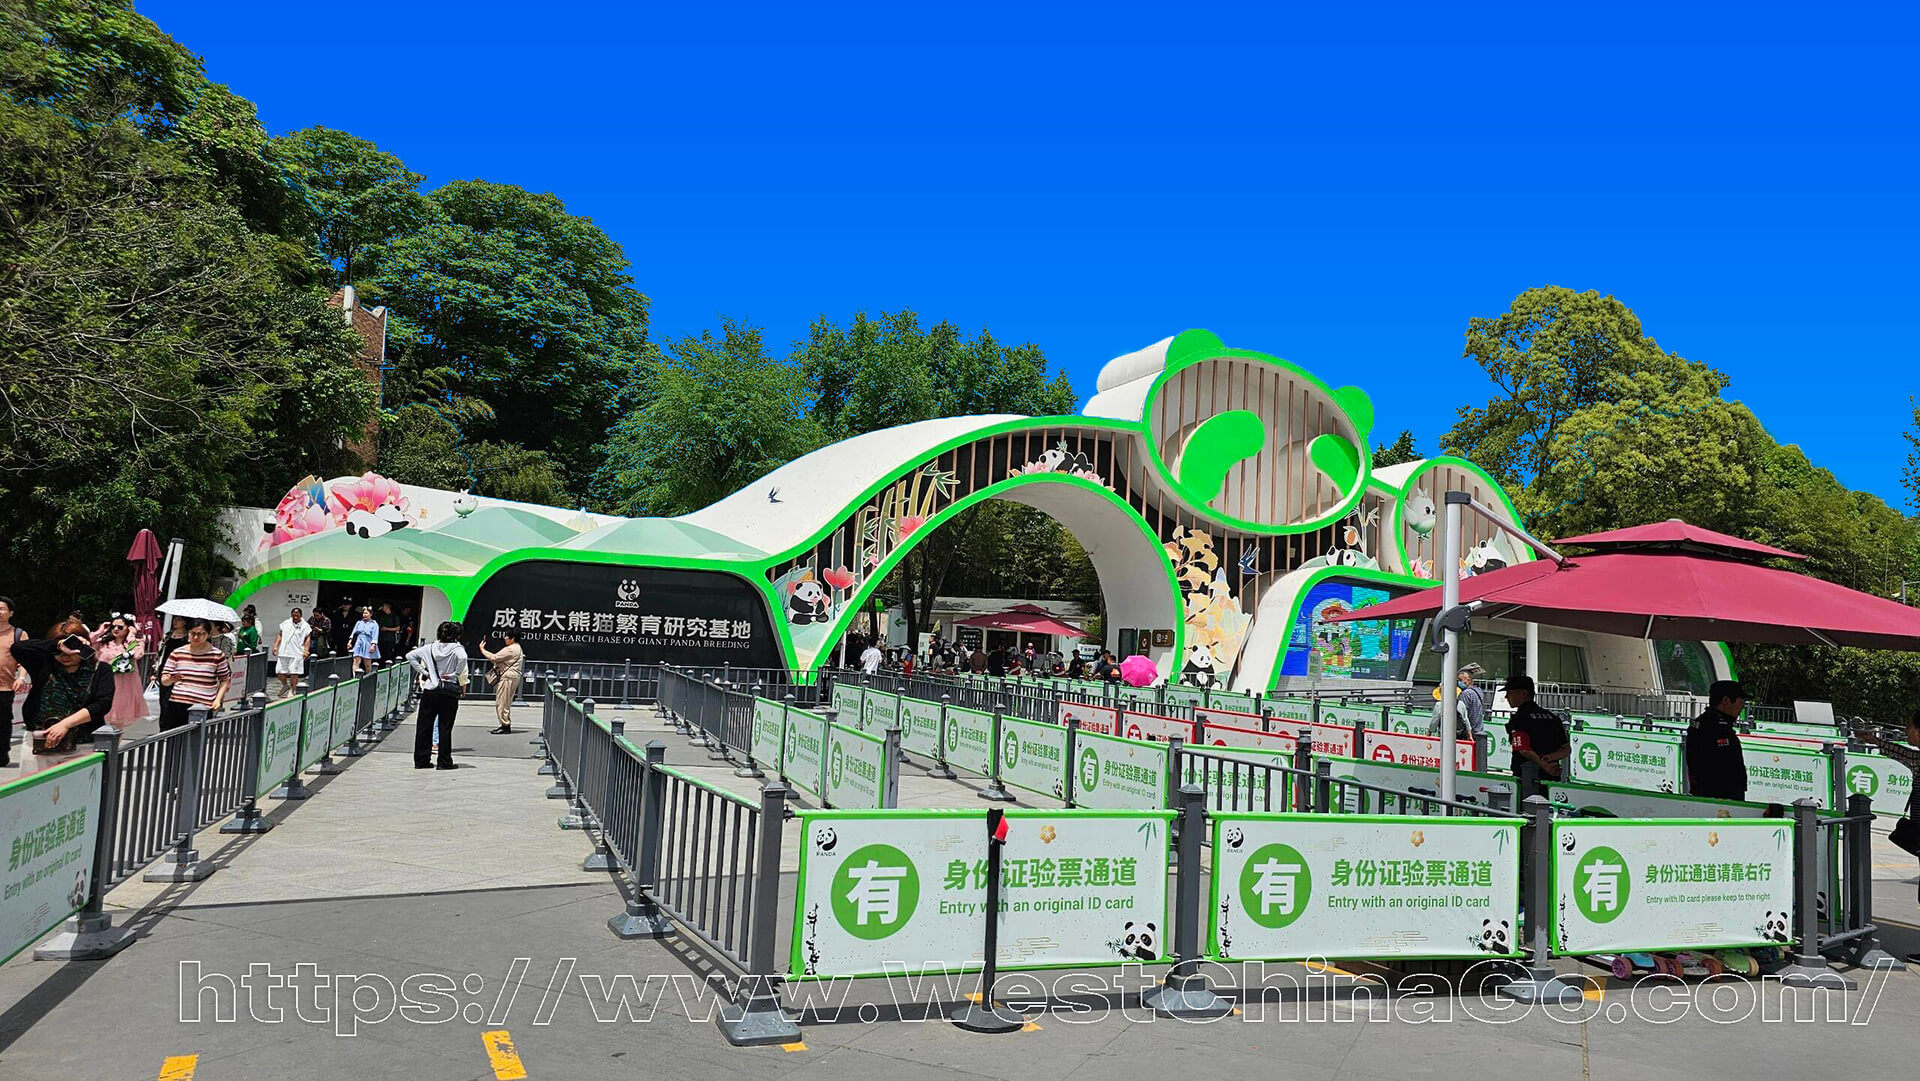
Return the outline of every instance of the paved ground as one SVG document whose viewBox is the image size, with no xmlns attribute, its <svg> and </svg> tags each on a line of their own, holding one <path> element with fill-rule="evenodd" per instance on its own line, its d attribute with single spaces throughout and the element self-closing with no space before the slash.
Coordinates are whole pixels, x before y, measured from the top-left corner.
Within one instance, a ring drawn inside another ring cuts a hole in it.
<svg viewBox="0 0 1920 1081">
<path fill-rule="evenodd" d="M 1753 1010 L 1739 1023 L 1712 1022 L 1687 998 L 1599 985 L 1577 1016 L 1501 1015 L 1497 1000 L 1403 997 L 1370 1011 L 1345 976 L 1276 965 L 1273 975 L 1297 988 L 1240 1016 L 1202 1026 L 1148 1018 L 1132 999 L 1081 998 L 1082 1016 L 1039 1015 L 1030 1030 L 1000 1038 L 970 1034 L 941 1021 L 896 1020 L 886 985 L 867 981 L 850 988 L 838 1021 L 812 1020 L 794 1048 L 732 1049 L 716 1033 L 694 979 L 703 957 L 681 941 L 619 942 L 603 924 L 623 903 L 610 875 L 580 871 L 587 839 L 555 827 L 562 804 L 547 799 L 524 735 L 488 736 L 484 707 L 468 704 L 455 739 L 460 771 L 413 771 L 408 726 L 338 776 L 312 780 L 313 799 L 271 808 L 278 827 L 260 838 L 201 837 L 201 846 L 222 868 L 204 883 L 162 887 L 132 881 L 110 895 L 111 906 L 142 938 L 111 961 L 66 964 L 17 959 L 0 970 L 0 1078 L 59 1080 L 394 1077 L 418 1081 L 526 1076 L 537 1079 L 670 1077 L 1118 1079 L 1230 1074 L 1314 1079 L 1483 1078 L 1493 1069 L 1561 1079 L 1800 1078 L 1842 1070 L 1858 1076 L 1889 1076 L 1920 1059 L 1920 970 L 1862 978 L 1866 991 L 1830 1005 L 1837 1020 L 1786 1022 L 1805 993 L 1723 994 L 1721 1016 Z M 1881 843 L 1877 899 L 1896 951 L 1920 949 L 1912 859 Z M 630 733 L 667 742 L 669 763 L 746 792 L 752 787 L 640 711 L 629 712 Z M 901 802 L 914 806 L 979 805 L 968 789 L 908 769 Z M 886 1004 L 880 1024 L 860 1022 L 860 1003 Z M 265 966 L 252 993 L 244 991 L 249 966 Z M 268 974 L 293 979 L 270 991 Z"/>
</svg>

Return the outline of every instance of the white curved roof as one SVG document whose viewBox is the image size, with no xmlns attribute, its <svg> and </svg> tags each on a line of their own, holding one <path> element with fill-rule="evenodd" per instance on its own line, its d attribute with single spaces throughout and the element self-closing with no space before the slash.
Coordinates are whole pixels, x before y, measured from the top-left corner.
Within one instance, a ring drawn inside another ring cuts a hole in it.
<svg viewBox="0 0 1920 1081">
<path fill-rule="evenodd" d="M 1398 489 L 1404 487 L 1411 476 L 1426 464 L 1427 458 L 1379 468 L 1372 471 L 1372 479 L 1382 485 Z"/>
<path fill-rule="evenodd" d="M 843 513 L 872 486 L 932 451 L 933 447 L 993 425 L 1023 418 L 1017 413 L 933 419 L 865 433 L 825 446 L 778 468 L 721 500 L 676 520 L 709 529 L 765 552 L 779 553 L 804 542 Z"/>
</svg>

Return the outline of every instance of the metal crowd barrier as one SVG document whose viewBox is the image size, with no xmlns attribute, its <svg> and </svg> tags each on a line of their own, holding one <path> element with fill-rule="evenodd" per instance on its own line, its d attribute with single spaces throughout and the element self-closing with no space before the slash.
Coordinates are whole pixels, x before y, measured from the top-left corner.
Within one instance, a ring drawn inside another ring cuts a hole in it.
<svg viewBox="0 0 1920 1081">
<path fill-rule="evenodd" d="M 544 680 L 542 727 L 547 758 L 557 783 L 546 794 L 570 804 L 559 825 L 588 831 L 597 845 L 582 867 L 624 874 L 633 889 L 624 911 L 609 920 L 609 928 L 622 938 L 658 938 L 683 928 L 742 975 L 733 1002 L 717 1022 L 724 1036 L 736 1046 L 792 1042 L 800 1033 L 782 1011 L 778 997 L 781 976 L 774 960 L 778 937 L 778 898 L 785 788 L 778 780 L 763 784 L 757 801 L 715 788 L 664 764 L 665 745 L 656 740 L 639 749 L 624 737 L 622 719 L 600 720 L 595 701 Z M 661 681 L 662 700 L 687 708 L 696 694 L 721 707 L 736 694 L 695 678 L 671 674 Z"/>
<path fill-rule="evenodd" d="M 52 940 L 35 951 L 36 958 L 74 960 L 109 957 L 132 941 L 125 928 L 114 928 L 103 908 L 106 892 L 144 870 L 147 882 L 185 882 L 205 879 L 217 869 L 195 849 L 196 834 L 228 815 L 235 817 L 220 830 L 224 833 L 264 833 L 274 825 L 259 813 L 257 788 L 266 739 L 267 695 L 256 692 L 242 706 L 137 740 L 123 742 L 115 728 L 104 726 L 94 732 L 94 752 L 103 755 L 102 789 L 92 888 L 85 905 Z M 375 738 L 391 714 L 376 715 L 375 682 L 363 680 L 345 742 L 327 747 L 349 757 L 361 754 L 360 740 Z M 396 680 L 390 697 L 392 714 L 404 709 L 411 682 Z M 338 772 L 325 757 L 311 767 L 320 772 Z M 301 773 L 295 753 L 293 780 Z M 303 789 L 287 798 L 304 798 Z"/>
</svg>

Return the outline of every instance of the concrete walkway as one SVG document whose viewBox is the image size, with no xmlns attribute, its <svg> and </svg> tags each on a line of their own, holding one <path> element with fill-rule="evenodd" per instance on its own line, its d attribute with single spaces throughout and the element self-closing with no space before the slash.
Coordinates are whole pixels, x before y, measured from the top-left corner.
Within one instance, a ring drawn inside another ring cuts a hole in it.
<svg viewBox="0 0 1920 1081">
<path fill-rule="evenodd" d="M 683 940 L 619 942 L 604 927 L 623 902 L 612 876 L 580 871 L 588 840 L 555 826 L 563 805 L 548 798 L 525 734 L 489 736 L 490 709 L 469 702 L 455 737 L 458 772 L 412 770 L 410 723 L 336 777 L 311 779 L 312 800 L 271 806 L 275 830 L 256 838 L 202 834 L 199 847 L 222 868 L 205 882 L 168 887 L 130 881 L 109 896 L 117 918 L 140 931 L 141 939 L 110 961 L 62 964 L 20 958 L 0 969 L 0 1078 L 44 1081 L 401 1077 L 409 1079 L 852 1078 L 1162 1079 L 1171 1076 L 1484 1079 L 1491 1070 L 1562 1079 L 1803 1078 L 1840 1070 L 1856 1076 L 1891 1076 L 1920 1059 L 1920 971 L 1879 976 L 1831 1021 L 1765 1021 L 1762 1012 L 1793 1014 L 1792 997 L 1765 991 L 1748 1020 L 1724 1025 L 1673 1004 L 1705 998 L 1696 987 L 1660 996 L 1599 983 L 1581 1017 L 1504 1013 L 1494 1000 L 1403 997 L 1373 1010 L 1352 999 L 1352 979 L 1284 965 L 1301 990 L 1206 1026 L 1152 1019 L 1131 1000 L 1080 999 L 1081 1015 L 1040 1015 L 1028 1031 L 998 1038 L 966 1033 L 905 1003 L 896 1005 L 883 981 L 810 989 L 809 1002 L 846 995 L 838 1021 L 813 1020 L 792 1048 L 732 1049 L 716 1033 L 698 980 L 705 958 Z M 1895 951 L 1920 949 L 1912 859 L 1883 844 L 1878 897 Z M 669 731 L 648 709 L 619 712 L 638 741 L 660 737 L 672 765 L 743 793 L 755 787 Z M 968 785 L 935 781 L 908 767 L 901 802 L 914 806 L 984 806 Z M 797 826 L 787 826 L 787 867 L 798 847 Z"/>
</svg>

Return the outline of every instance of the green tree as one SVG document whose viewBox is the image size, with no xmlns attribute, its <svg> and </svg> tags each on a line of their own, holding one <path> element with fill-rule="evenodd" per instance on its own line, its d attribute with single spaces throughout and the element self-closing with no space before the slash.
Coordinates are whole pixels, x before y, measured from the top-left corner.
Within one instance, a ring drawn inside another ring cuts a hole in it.
<svg viewBox="0 0 1920 1081">
<path fill-rule="evenodd" d="M 1003 346 L 985 329 L 969 341 L 950 321 L 924 328 L 916 312 L 905 309 L 872 317 L 861 311 L 844 327 L 821 316 L 791 356 L 804 373 L 814 401 L 813 415 L 830 438 L 841 439 L 867 431 L 939 417 L 1007 413 L 1041 416 L 1072 414 L 1077 398 L 1064 372 L 1050 366 L 1036 345 Z M 882 588 L 901 597 L 911 642 L 932 622 L 933 605 L 982 521 L 1011 520 L 976 505 L 918 544 L 898 565 Z M 1069 535 L 1050 519 L 1037 515 L 1024 521 L 1022 536 L 1045 551 L 1078 552 Z M 1033 593 L 1038 578 L 996 587 L 1012 593 Z M 1091 575 L 1090 563 L 1072 573 Z"/>
<path fill-rule="evenodd" d="M 273 150 L 299 183 L 299 190 L 313 211 L 320 254 L 335 269 L 335 284 L 355 284 L 361 252 L 390 242 L 425 223 L 428 202 L 418 189 L 423 177 L 407 170 L 400 159 L 364 139 L 317 125 L 273 139 Z"/>
<path fill-rule="evenodd" d="M 571 482 L 585 481 L 599 465 L 598 448 L 616 415 L 616 403 L 646 351 L 647 299 L 632 287 L 628 263 L 620 248 L 589 220 L 568 214 L 558 197 L 477 180 L 453 182 L 427 195 L 428 223 L 364 253 L 363 292 L 369 302 L 390 307 L 388 402 L 408 403 L 447 392 L 488 402 L 493 415 L 462 430 L 467 438 L 519 443 L 549 452 Z"/>
<path fill-rule="evenodd" d="M 1920 405 L 1913 409 L 1912 424 L 1903 434 L 1909 445 L 1909 449 L 1902 475 L 1902 482 L 1909 495 L 1909 504 L 1916 514 L 1920 514 Z"/>
<path fill-rule="evenodd" d="M 413 403 L 387 413 L 381 423 L 378 453 L 382 473 L 398 482 L 450 490 L 471 490 L 474 494 L 554 506 L 565 506 L 574 502 L 557 465 L 545 451 L 533 451 L 516 444 L 486 441 L 464 442 L 458 425 L 446 412 L 426 403 Z"/>
<path fill-rule="evenodd" d="M 1520 294 L 1507 312 L 1495 318 L 1470 318 L 1463 354 L 1480 365 L 1501 393 L 1483 408 L 1463 407 L 1454 426 L 1440 438 L 1445 451 L 1469 457 L 1507 484 L 1523 483 L 1555 463 L 1556 441 L 1568 419 L 1585 406 L 1622 396 L 1615 380 L 1643 373 L 1671 377 L 1686 362 L 1665 352 L 1644 332 L 1636 315 L 1615 297 L 1545 285 Z"/>
<path fill-rule="evenodd" d="M 266 494 L 253 484 L 265 461 L 300 457 L 299 449 L 274 437 L 275 418 L 291 399 L 311 409 L 302 430 L 326 446 L 364 425 L 372 400 L 351 361 L 357 342 L 324 303 L 314 260 L 276 191 L 285 194 L 250 106 L 207 81 L 193 57 L 121 2 L 10 4 L 0 23 L 0 386 L 14 388 L 0 398 L 0 498 L 7 507 L 9 540 L 0 569 L 29 627 L 77 605 L 91 613 L 125 601 L 131 584 L 123 553 L 139 527 L 189 542 L 182 588 L 199 592 L 211 586 L 220 527 L 212 508 Z"/>
<path fill-rule="evenodd" d="M 709 504 L 821 444 L 817 426 L 807 417 L 805 386 L 799 369 L 768 356 L 759 327 L 724 318 L 718 339 L 710 330 L 670 343 L 657 364 L 634 377 L 646 385 L 645 404 L 620 419 L 610 431 L 594 490 L 597 502 L 614 512 L 634 516 L 678 516 Z"/>
<path fill-rule="evenodd" d="M 1372 464 L 1374 469 L 1416 461 L 1422 458 L 1416 447 L 1414 436 L 1411 430 L 1403 430 L 1391 444 L 1375 446 L 1372 457 Z"/>
</svg>

